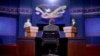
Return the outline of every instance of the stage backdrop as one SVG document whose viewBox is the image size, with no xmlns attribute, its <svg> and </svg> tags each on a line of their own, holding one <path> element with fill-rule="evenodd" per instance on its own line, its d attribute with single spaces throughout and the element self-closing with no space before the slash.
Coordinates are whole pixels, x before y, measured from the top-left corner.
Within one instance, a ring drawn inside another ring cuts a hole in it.
<svg viewBox="0 0 100 56">
<path fill-rule="evenodd" d="M 49 3 L 44 2 L 49 0 L 23 0 L 25 1 L 21 0 L 0 0 L 0 7 L 1 5 L 0 9 L 1 7 L 0 12 L 0 16 L 7 17 L 12 17 L 10 18 L 14 17 L 17 21 L 17 34 L 18 32 L 17 36 L 24 36 L 24 27 L 23 29 L 24 22 L 28 19 L 26 18 L 30 18 L 32 21 L 31 20 L 32 24 L 32 25 L 37 26 L 37 24 L 46 24 L 49 22 L 43 19 L 41 19 L 41 17 L 37 15 L 36 15 L 35 11 L 35 7 L 40 4 L 42 4 L 42 2 L 47 4 L 52 5 L 52 3 L 47 2 Z M 100 10 L 99 12 L 100 7 L 99 9 L 100 3 L 96 0 L 91 0 L 93 1 L 89 0 L 74 0 L 76 1 L 70 0 L 59 0 L 59 1 L 57 0 L 57 2 L 62 3 L 58 5 L 67 5 L 66 13 L 64 13 L 64 15 L 62 17 L 58 18 L 54 21 L 56 21 L 56 24 L 65 24 L 65 26 L 71 25 L 70 24 L 70 20 L 71 18 L 75 18 L 77 25 L 78 29 L 77 36 L 80 37 L 84 37 L 85 35 L 85 27 L 87 27 L 83 24 L 85 24 L 85 19 L 88 19 L 84 17 L 86 17 L 90 18 L 90 16 L 92 16 L 91 18 L 94 18 L 94 16 L 97 17 L 97 15 L 100 19 L 100 12 L 99 14 Z M 100 42 L 96 42 L 97 40 L 99 41 L 99 38 L 95 38 L 95 36 L 91 37 L 86 37 L 87 43 L 89 42 L 90 43 L 100 43 Z M 14 12 L 14 13 L 18 13 L 19 14 L 15 14 L 11 13 L 12 10 L 9 11 L 9 7 L 11 9 L 17 9 L 19 10 Z M 5 38 L 4 36 L 2 37 L 4 40 L 1 39 L 1 41 L 5 41 L 5 42 L 8 43 L 8 42 L 6 42 L 8 39 L 9 41 L 9 39 L 11 36 L 6 36 L 9 37 L 9 38 L 6 38 Z M 10 40 L 9 42 L 10 42 L 14 40 L 15 42 L 15 39 L 10 39 Z M 30 10 L 29 14 L 24 11 L 27 11 L 28 10 L 29 12 Z M 8 13 L 6 12 L 2 12 L 4 11 L 8 11 L 10 12 Z M 98 12 L 99 13 L 94 13 L 94 11 Z M 39 31 L 40 35 L 37 36 L 40 36 L 41 35 L 41 31 L 40 33 Z M 60 34 L 64 36 L 62 33 Z M 22 12 L 24 13 L 19 13 L 21 12 Z M 6 6 L 6 10 L 5 8 Z"/>
<path fill-rule="evenodd" d="M 66 5 L 68 7 L 65 9 L 65 13 L 61 17 L 54 18 L 55 21 L 55 24 L 57 24 L 58 26 L 63 28 L 64 26 L 69 26 L 70 25 L 70 11 L 69 10 L 70 9 L 70 6 L 69 6 L 69 0 L 54 0 L 54 1 L 53 0 L 38 0 L 38 3 L 37 0 L 34 0 L 32 5 L 32 24 L 33 24 L 33 26 L 37 26 L 38 25 L 39 26 L 39 25 L 48 24 L 49 20 L 50 20 L 50 18 L 44 19 L 44 18 L 41 18 L 41 15 L 36 15 L 36 10 L 35 10 L 36 6 L 42 6 L 42 5 L 45 5 L 52 9 L 52 10 L 58 7 L 57 6 L 63 6 L 63 5 Z M 62 32 L 62 30 L 60 30 L 61 32 L 60 36 L 63 36 L 64 37 L 64 33 Z M 37 36 L 41 36 L 41 32 L 42 30 L 40 30 L 40 32 L 37 34 Z M 43 27 L 43 26 L 40 26 Z M 61 24 L 63 24 L 61 25 Z M 63 27 L 62 26 L 63 25 Z M 61 25 L 61 26 L 60 25 Z"/>
<path fill-rule="evenodd" d="M 85 21 L 85 32 L 86 40 L 88 44 L 100 44 L 100 17 L 94 17 L 90 18 L 87 18 Z"/>
<path fill-rule="evenodd" d="M 16 43 L 16 19 L 15 18 L 7 17 L 0 17 L 0 44 L 11 44 Z"/>
</svg>

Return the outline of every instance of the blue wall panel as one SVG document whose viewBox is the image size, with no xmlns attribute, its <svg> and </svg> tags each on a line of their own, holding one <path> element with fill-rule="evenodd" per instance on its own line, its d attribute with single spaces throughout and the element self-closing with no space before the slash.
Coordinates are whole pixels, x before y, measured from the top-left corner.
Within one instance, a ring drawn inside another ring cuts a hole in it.
<svg viewBox="0 0 100 56">
<path fill-rule="evenodd" d="M 16 44 L 16 36 L 0 36 L 0 44 Z"/>
</svg>

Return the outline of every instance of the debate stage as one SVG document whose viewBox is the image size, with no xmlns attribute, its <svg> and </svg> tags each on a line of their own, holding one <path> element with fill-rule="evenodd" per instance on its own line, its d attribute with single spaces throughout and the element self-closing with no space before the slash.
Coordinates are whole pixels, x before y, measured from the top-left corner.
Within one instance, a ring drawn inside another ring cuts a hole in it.
<svg viewBox="0 0 100 56">
<path fill-rule="evenodd" d="M 58 47 L 58 51 L 57 55 L 62 56 L 85 56 L 85 47 L 86 43 L 85 45 L 85 39 L 81 37 L 77 37 L 73 38 L 60 38 L 59 43 L 60 43 Z M 42 47 L 41 42 L 42 42 L 40 37 L 38 37 L 34 38 L 36 39 L 32 38 L 18 37 L 17 42 L 17 47 L 18 55 L 21 56 L 42 56 L 43 55 L 42 52 Z"/>
</svg>

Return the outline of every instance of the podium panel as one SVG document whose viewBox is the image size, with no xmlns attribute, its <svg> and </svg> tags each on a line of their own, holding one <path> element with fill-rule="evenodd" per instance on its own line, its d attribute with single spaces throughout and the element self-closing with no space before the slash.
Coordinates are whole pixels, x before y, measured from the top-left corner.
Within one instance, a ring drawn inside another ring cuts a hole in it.
<svg viewBox="0 0 100 56">
<path fill-rule="evenodd" d="M 68 56 L 86 56 L 85 54 L 86 50 L 85 52 L 86 49 L 85 46 L 85 42 L 68 42 Z"/>
<path fill-rule="evenodd" d="M 75 33 L 68 33 L 64 35 L 67 37 L 73 37 L 74 39 Z"/>
<path fill-rule="evenodd" d="M 38 33 L 27 33 L 27 37 L 36 37 L 36 34 Z"/>
<path fill-rule="evenodd" d="M 38 27 L 34 26 L 30 27 L 26 27 L 25 30 L 25 37 L 31 37 L 35 38 L 38 31 Z"/>
<path fill-rule="evenodd" d="M 29 38 L 21 37 L 17 39 L 17 50 L 18 56 L 36 56 L 35 53 L 35 47 L 36 49 L 35 44 L 35 39 L 33 38 Z"/>
<path fill-rule="evenodd" d="M 69 42 L 68 40 L 68 52 L 67 56 L 86 56 L 85 53 L 86 55 L 85 51 L 86 53 L 86 47 L 85 38 L 81 38 L 78 37 L 74 38 L 68 38 Z"/>
<path fill-rule="evenodd" d="M 77 37 L 75 35 L 77 31 L 76 27 L 72 26 L 65 26 L 67 27 L 63 27 L 64 33 L 65 33 L 65 37 Z"/>
<path fill-rule="evenodd" d="M 27 27 L 26 26 L 25 31 L 29 33 L 30 32 L 38 32 L 38 27 Z"/>
</svg>

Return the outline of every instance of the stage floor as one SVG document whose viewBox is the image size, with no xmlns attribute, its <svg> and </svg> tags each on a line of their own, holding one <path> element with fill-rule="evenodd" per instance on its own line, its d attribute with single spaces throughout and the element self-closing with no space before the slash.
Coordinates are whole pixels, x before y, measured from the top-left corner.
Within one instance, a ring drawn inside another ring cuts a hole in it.
<svg viewBox="0 0 100 56">
<path fill-rule="evenodd" d="M 58 56 L 60 55 L 52 54 L 49 54 L 45 55 L 41 55 L 44 56 Z"/>
</svg>

